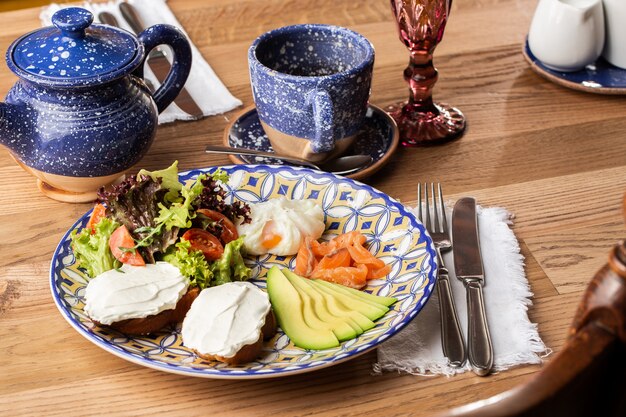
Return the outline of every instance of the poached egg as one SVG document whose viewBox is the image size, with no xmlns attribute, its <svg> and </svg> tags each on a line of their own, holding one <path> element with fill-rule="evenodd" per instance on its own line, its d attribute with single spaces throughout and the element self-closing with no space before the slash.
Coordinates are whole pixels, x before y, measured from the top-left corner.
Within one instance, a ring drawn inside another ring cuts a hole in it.
<svg viewBox="0 0 626 417">
<path fill-rule="evenodd" d="M 301 243 L 307 236 L 317 240 L 325 231 L 324 213 L 321 207 L 312 200 L 290 200 L 284 197 L 280 197 L 256 204 L 251 205 L 251 222 L 247 224 L 238 223 L 237 229 L 240 236 L 244 235 L 244 245 L 248 253 L 254 255 L 259 255 L 268 253 L 281 256 L 292 255 L 297 253 Z"/>
</svg>

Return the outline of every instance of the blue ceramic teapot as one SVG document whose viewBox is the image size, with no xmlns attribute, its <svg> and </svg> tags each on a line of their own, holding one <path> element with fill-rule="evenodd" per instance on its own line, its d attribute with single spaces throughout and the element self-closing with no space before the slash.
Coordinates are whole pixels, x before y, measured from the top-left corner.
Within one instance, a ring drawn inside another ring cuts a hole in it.
<svg viewBox="0 0 626 417">
<path fill-rule="evenodd" d="M 39 187 L 46 195 L 62 201 L 81 202 L 93 200 L 99 187 L 114 182 L 140 160 L 151 145 L 156 131 L 158 114 L 172 102 L 184 85 L 190 70 L 192 58 L 190 46 L 184 34 L 174 26 L 156 25 L 145 30 L 137 37 L 123 30 L 108 26 L 93 24 L 93 15 L 84 8 L 63 8 L 52 16 L 53 26 L 40 29 L 27 34 L 14 41 L 6 52 L 7 65 L 19 78 L 0 107 L 0 144 L 5 146 L 20 165 L 37 177 Z M 169 45 L 174 52 L 172 69 L 159 89 L 153 95 L 143 81 L 143 65 L 149 51 L 160 44 Z"/>
</svg>

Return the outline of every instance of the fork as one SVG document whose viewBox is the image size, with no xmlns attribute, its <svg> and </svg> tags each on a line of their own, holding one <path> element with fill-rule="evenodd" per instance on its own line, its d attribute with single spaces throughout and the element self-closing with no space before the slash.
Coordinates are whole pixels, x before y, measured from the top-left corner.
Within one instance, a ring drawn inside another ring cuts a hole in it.
<svg viewBox="0 0 626 417">
<path fill-rule="evenodd" d="M 432 200 L 432 223 L 431 219 L 431 207 L 429 200 L 428 185 L 424 183 L 424 208 L 422 202 L 422 184 L 418 183 L 418 217 L 427 229 L 433 240 L 437 255 L 438 267 L 437 287 L 441 317 L 441 331 L 442 345 L 444 356 L 448 358 L 450 367 L 462 367 L 466 360 L 466 351 L 452 294 L 448 271 L 443 260 L 442 253 L 452 250 L 452 244 L 449 234 L 443 199 L 441 184 L 437 183 L 439 206 L 435 194 L 435 183 L 430 184 Z"/>
</svg>

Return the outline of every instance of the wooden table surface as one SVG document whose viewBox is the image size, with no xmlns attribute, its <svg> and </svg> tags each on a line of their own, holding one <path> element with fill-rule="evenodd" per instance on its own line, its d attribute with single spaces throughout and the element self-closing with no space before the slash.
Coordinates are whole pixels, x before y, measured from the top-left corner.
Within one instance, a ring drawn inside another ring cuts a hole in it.
<svg viewBox="0 0 626 417">
<path fill-rule="evenodd" d="M 398 149 L 391 162 L 367 183 L 406 203 L 414 203 L 418 181 L 441 181 L 449 198 L 473 194 L 483 206 L 504 206 L 516 215 L 514 230 L 521 243 L 534 302 L 528 313 L 546 344 L 557 353 L 563 347 L 567 329 L 582 292 L 594 272 L 606 261 L 609 248 L 625 234 L 619 205 L 626 186 L 626 97 L 586 94 L 552 84 L 531 71 L 520 52 L 536 4 L 535 0 L 455 0 L 445 36 L 434 57 L 440 74 L 434 97 L 460 107 L 468 119 L 468 128 L 463 138 L 442 146 Z M 375 351 L 336 366 L 307 374 L 276 379 L 245 381 L 210 380 L 169 374 L 142 367 L 113 356 L 81 337 L 59 314 L 50 294 L 48 273 L 51 256 L 62 235 L 91 205 L 60 203 L 40 195 L 33 178 L 20 169 L 2 147 L 0 160 L 0 415 L 180 414 L 185 415 L 425 415 L 500 393 L 532 377 L 541 366 L 523 366 L 483 378 L 468 373 L 452 377 L 424 377 L 394 374 L 372 375 Z M 401 75 L 408 61 L 406 51 L 398 39 L 388 1 L 319 0 L 315 1 L 267 0 L 169 0 L 169 4 L 194 42 L 233 94 L 252 105 L 246 58 L 247 47 L 260 33 L 285 24 L 316 22 L 348 26 L 369 38 L 377 50 L 371 102 L 381 107 L 406 97 L 407 89 Z M 181 170 L 230 163 L 226 157 L 204 155 L 205 143 L 221 144 L 223 130 L 239 110 L 197 121 L 160 126 L 154 144 L 140 165 L 149 169 L 163 168 L 177 158 Z M 38 9 L 0 13 L 0 50 L 5 51 L 14 38 L 39 26 Z M 0 93 L 5 94 L 17 78 L 4 65 L 0 65 Z"/>
</svg>

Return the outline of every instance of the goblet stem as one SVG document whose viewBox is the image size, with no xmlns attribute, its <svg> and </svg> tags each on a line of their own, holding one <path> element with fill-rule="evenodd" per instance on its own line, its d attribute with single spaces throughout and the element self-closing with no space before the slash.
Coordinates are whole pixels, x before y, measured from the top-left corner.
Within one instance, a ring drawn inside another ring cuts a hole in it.
<svg viewBox="0 0 626 417">
<path fill-rule="evenodd" d="M 407 104 L 411 109 L 411 111 L 426 112 L 431 112 L 439 115 L 439 111 L 432 101 L 432 90 L 438 79 L 438 73 L 433 64 L 432 59 L 432 52 L 428 51 L 412 51 L 411 53 L 408 67 L 404 71 L 404 78 L 409 85 L 410 93 L 409 99 Z"/>
</svg>

